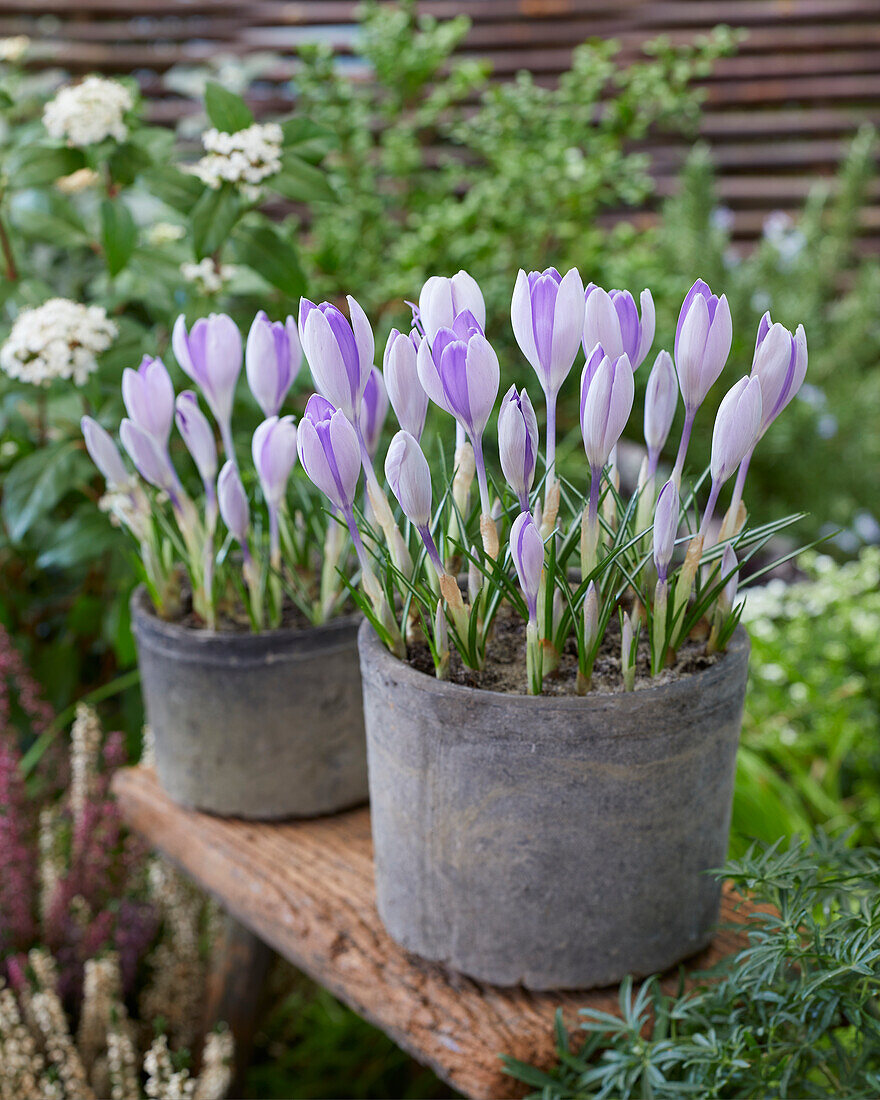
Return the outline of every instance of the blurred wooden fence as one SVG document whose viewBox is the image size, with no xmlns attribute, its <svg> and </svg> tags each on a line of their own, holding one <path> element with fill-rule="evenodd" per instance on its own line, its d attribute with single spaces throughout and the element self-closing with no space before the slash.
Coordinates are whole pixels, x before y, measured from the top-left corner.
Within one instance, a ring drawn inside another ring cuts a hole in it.
<svg viewBox="0 0 880 1100">
<path fill-rule="evenodd" d="M 573 45 L 593 35 L 620 39 L 626 57 L 634 57 L 642 41 L 662 33 L 683 42 L 721 22 L 749 31 L 736 56 L 720 60 L 706 84 L 707 100 L 701 128 L 721 173 L 720 200 L 735 213 L 735 236 L 756 237 L 771 210 L 795 211 L 817 179 L 832 177 L 855 129 L 865 120 L 880 126 L 880 0 L 421 0 L 420 9 L 442 18 L 465 12 L 474 22 L 462 52 L 491 60 L 496 78 L 505 79 L 524 67 L 548 82 L 568 66 Z M 192 107 L 163 84 L 162 74 L 174 65 L 198 63 L 220 53 L 278 52 L 282 61 L 253 91 L 266 110 L 289 106 L 288 81 L 296 66 L 291 56 L 300 43 L 320 39 L 330 42 L 354 75 L 368 75 L 357 58 L 357 29 L 353 21 L 355 0 L 40 0 L 37 16 L 34 0 L 0 0 L 0 35 L 27 33 L 35 40 L 32 64 L 59 66 L 76 73 L 134 71 L 151 100 L 154 118 L 170 122 Z M 680 141 L 663 138 L 651 143 L 659 193 L 670 193 L 685 150 Z M 862 226 L 867 250 L 880 253 L 880 190 L 876 187 Z"/>
</svg>

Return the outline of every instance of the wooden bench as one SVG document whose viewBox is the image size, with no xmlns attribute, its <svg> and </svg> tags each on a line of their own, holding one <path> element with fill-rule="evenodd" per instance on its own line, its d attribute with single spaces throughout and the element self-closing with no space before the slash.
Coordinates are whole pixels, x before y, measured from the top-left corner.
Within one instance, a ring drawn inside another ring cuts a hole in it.
<svg viewBox="0 0 880 1100">
<path fill-rule="evenodd" d="M 406 1051 L 466 1096 L 488 1100 L 522 1096 L 524 1089 L 504 1073 L 499 1055 L 505 1053 L 548 1069 L 555 1061 L 553 1022 L 558 1007 L 574 1027 L 578 1009 L 587 1006 L 613 1012 L 619 1007 L 616 988 L 584 993 L 533 994 L 519 988 L 501 989 L 477 983 L 409 954 L 391 942 L 379 919 L 375 904 L 369 810 L 360 809 L 329 818 L 269 824 L 219 818 L 179 808 L 161 791 L 153 771 L 134 767 L 117 773 L 113 786 L 128 825 L 214 896 L 234 919 L 210 987 L 211 1013 L 228 1020 L 246 1048 L 254 1027 L 259 980 L 267 968 L 268 945 L 389 1036 Z M 742 945 L 742 935 L 724 930 L 691 966 L 703 969 Z M 721 920 L 742 923 L 748 916 L 725 891 Z M 671 992 L 678 986 L 678 973 L 666 979 Z"/>
</svg>

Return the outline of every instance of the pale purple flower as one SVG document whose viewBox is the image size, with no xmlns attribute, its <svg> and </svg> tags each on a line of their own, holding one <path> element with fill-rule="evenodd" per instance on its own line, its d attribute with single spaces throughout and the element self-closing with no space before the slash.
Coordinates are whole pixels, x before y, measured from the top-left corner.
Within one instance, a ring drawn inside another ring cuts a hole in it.
<svg viewBox="0 0 880 1100">
<path fill-rule="evenodd" d="M 504 476 L 516 495 L 522 511 L 527 511 L 529 494 L 535 477 L 539 437 L 537 419 L 525 387 L 518 394 L 515 386 L 511 386 L 502 400 L 498 418 L 498 437 L 500 462 Z"/>
<path fill-rule="evenodd" d="M 297 443 L 300 460 L 308 477 L 328 498 L 330 502 L 347 516 L 351 515 L 361 467 L 360 445 L 354 428 L 342 411 L 335 409 L 327 399 L 315 394 L 310 398 L 298 428 Z"/>
<path fill-rule="evenodd" d="M 678 384 L 672 358 L 667 351 L 661 350 L 658 354 L 648 379 L 645 401 L 644 424 L 644 435 L 649 457 L 649 476 L 653 476 L 656 471 L 661 451 L 666 442 L 675 414 L 678 398 Z"/>
<path fill-rule="evenodd" d="M 424 455 L 413 435 L 405 430 L 400 430 L 395 435 L 389 447 L 385 462 L 385 472 L 389 485 L 405 516 L 418 528 L 426 527 L 431 520 L 432 492 L 430 470 Z"/>
<path fill-rule="evenodd" d="M 655 309 L 650 289 L 642 290 L 640 298 L 641 316 L 631 293 L 623 290 L 613 290 L 609 292 L 591 283 L 585 288 L 585 308 L 582 334 L 584 351 L 587 355 L 596 344 L 601 344 L 611 359 L 626 354 L 634 371 L 642 364 L 650 349 L 655 335 Z"/>
<path fill-rule="evenodd" d="M 581 388 L 581 426 L 586 455 L 592 471 L 600 471 L 607 462 L 627 423 L 634 399 L 634 386 L 633 373 L 627 355 L 622 355 L 613 360 L 606 355 L 602 360 L 591 381 Z"/>
<path fill-rule="evenodd" d="M 548 400 L 554 398 L 571 369 L 581 343 L 584 313 L 583 283 L 577 269 L 571 268 L 564 277 L 553 267 L 541 272 L 519 270 L 512 298 L 511 311 L 512 327 L 519 347 L 536 373 Z"/>
<path fill-rule="evenodd" d="M 683 400 L 687 413 L 694 413 L 704 400 L 709 390 L 722 372 L 730 351 L 732 336 L 732 323 L 727 297 L 714 295 L 704 280 L 698 279 L 686 296 L 679 315 L 674 345 L 675 363 Z"/>
<path fill-rule="evenodd" d="M 131 480 L 131 476 L 126 468 L 116 445 L 109 433 L 91 417 L 83 416 L 81 420 L 81 428 L 88 453 L 104 478 L 109 489 L 114 490 L 124 489 Z"/>
<path fill-rule="evenodd" d="M 392 329 L 386 344 L 383 362 L 383 372 L 387 393 L 401 428 L 420 440 L 424 427 L 428 404 L 428 397 L 419 380 L 417 364 L 417 352 L 422 337 L 414 330 L 408 335 L 400 333 L 397 329 Z"/>
<path fill-rule="evenodd" d="M 426 340 L 422 342 L 418 350 L 417 365 L 419 379 L 429 398 L 458 421 L 473 441 L 482 435 L 497 396 L 500 374 L 497 356 L 486 338 L 469 323 L 473 320 L 469 314 L 459 314 L 455 322 L 455 329 L 441 328 L 435 336 L 433 351 Z"/>
<path fill-rule="evenodd" d="M 281 418 L 274 416 L 264 421 L 255 431 L 252 441 L 252 456 L 264 496 L 270 508 L 277 509 L 283 501 L 289 477 L 297 459 L 297 432 L 292 415 Z"/>
<path fill-rule="evenodd" d="M 478 284 L 467 272 L 461 270 L 453 277 L 433 276 L 426 281 L 419 296 L 419 314 L 425 335 L 431 345 L 440 328 L 452 328 L 455 317 L 466 310 L 472 314 L 481 331 L 485 330 L 486 312 L 483 296 Z"/>
<path fill-rule="evenodd" d="M 182 487 L 170 461 L 167 451 L 159 447 L 155 439 L 129 418 L 124 418 L 120 426 L 120 436 L 123 446 L 142 477 L 153 486 L 167 493 L 176 507 L 182 492 Z"/>
<path fill-rule="evenodd" d="M 513 561 L 526 600 L 530 622 L 537 620 L 537 605 L 544 562 L 544 544 L 534 519 L 529 512 L 523 511 L 513 523 L 510 536 L 510 548 Z"/>
<path fill-rule="evenodd" d="M 710 466 L 710 471 L 713 481 L 722 483 L 728 479 L 754 444 L 761 428 L 762 418 L 762 396 L 760 383 L 757 377 L 744 377 L 734 384 L 722 400 L 717 413 L 713 433 Z"/>
<path fill-rule="evenodd" d="M 122 384 L 123 401 L 130 418 L 144 431 L 155 439 L 162 449 L 168 445 L 174 413 L 174 390 L 169 374 L 161 359 L 144 355 L 138 370 L 127 368 L 123 371 Z"/>
<path fill-rule="evenodd" d="M 669 480 L 660 491 L 655 511 L 653 527 L 653 557 L 659 580 L 665 583 L 673 554 L 676 536 L 678 530 L 680 505 L 678 492 L 673 480 Z"/>
<path fill-rule="evenodd" d="M 759 325 L 751 375 L 757 377 L 761 386 L 763 412 L 760 436 L 764 434 L 772 423 L 800 390 L 806 374 L 808 357 L 806 335 L 802 324 L 793 335 L 779 323 L 772 323 L 769 312 L 763 316 Z"/>
<path fill-rule="evenodd" d="M 231 433 L 231 419 L 235 390 L 242 364 L 242 350 L 241 333 L 228 315 L 211 313 L 209 317 L 197 319 L 188 333 L 184 317 L 180 315 L 174 325 L 172 336 L 172 346 L 180 367 L 201 389 L 219 426 L 227 457 L 234 461 L 234 450 Z"/>
<path fill-rule="evenodd" d="M 218 464 L 217 449 L 213 430 L 207 418 L 199 407 L 198 398 L 194 391 L 189 390 L 180 392 L 176 401 L 176 421 L 178 429 L 206 487 L 212 486 L 217 474 Z"/>
<path fill-rule="evenodd" d="M 350 322 L 337 307 L 327 302 L 317 305 L 305 298 L 300 300 L 299 321 L 300 337 L 318 392 L 345 415 L 356 428 L 364 389 L 372 369 L 375 349 L 373 334 L 365 313 L 353 297 L 347 296 Z"/>
<path fill-rule="evenodd" d="M 302 361 L 302 350 L 294 317 L 288 316 L 284 322 L 271 322 L 264 310 L 260 310 L 256 315 L 250 329 L 246 343 L 245 360 L 247 378 L 251 390 L 266 418 L 277 415 L 289 390 L 297 375 Z"/>
<path fill-rule="evenodd" d="M 389 405 L 388 396 L 382 374 L 377 368 L 373 367 L 368 378 L 364 391 L 360 412 L 360 422 L 361 432 L 368 452 L 371 457 L 375 456 L 378 449 Z"/>
<path fill-rule="evenodd" d="M 250 523 L 250 518 L 248 502 L 238 469 L 232 460 L 228 460 L 224 465 L 219 475 L 217 489 L 220 513 L 227 528 L 242 548 L 246 561 L 249 556 L 247 542 Z"/>
</svg>

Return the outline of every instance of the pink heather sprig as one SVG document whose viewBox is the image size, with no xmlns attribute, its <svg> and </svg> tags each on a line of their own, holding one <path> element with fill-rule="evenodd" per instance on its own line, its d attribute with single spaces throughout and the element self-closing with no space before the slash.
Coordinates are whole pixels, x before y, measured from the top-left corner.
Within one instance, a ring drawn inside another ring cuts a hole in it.
<svg viewBox="0 0 880 1100">
<path fill-rule="evenodd" d="M 23 950 L 31 943 L 36 931 L 35 919 L 36 901 L 35 816 L 32 804 L 28 801 L 20 768 L 21 755 L 5 734 L 0 734 L 0 960 L 11 951 Z"/>
</svg>

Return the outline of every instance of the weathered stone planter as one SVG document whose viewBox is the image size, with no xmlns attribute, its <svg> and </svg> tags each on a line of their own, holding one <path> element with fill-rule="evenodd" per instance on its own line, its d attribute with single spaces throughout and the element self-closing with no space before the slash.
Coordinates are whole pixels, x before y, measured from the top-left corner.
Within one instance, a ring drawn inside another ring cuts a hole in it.
<svg viewBox="0 0 880 1100">
<path fill-rule="evenodd" d="M 705 872 L 723 864 L 727 849 L 737 748 L 747 675 L 749 640 L 739 627 L 726 655 L 711 668 L 673 683 L 625 694 L 554 698 L 504 695 L 436 681 L 391 656 L 366 622 L 359 631 L 379 912 L 391 936 L 405 948 L 484 981 L 540 989 L 593 987 L 668 968 L 708 944 L 719 909 L 720 888 Z"/>
<path fill-rule="evenodd" d="M 138 588 L 132 598 L 132 624 L 138 647 L 142 689 L 147 717 L 155 738 L 157 772 L 167 794 L 183 805 L 223 815 L 265 819 L 327 814 L 367 801 L 366 757 L 356 639 L 358 622 L 353 616 L 307 630 L 279 630 L 257 634 L 233 634 L 195 630 L 157 618 L 145 589 Z"/>
</svg>

